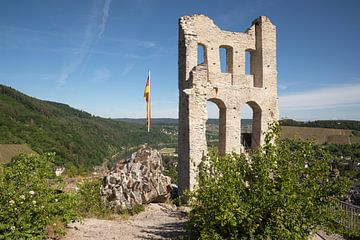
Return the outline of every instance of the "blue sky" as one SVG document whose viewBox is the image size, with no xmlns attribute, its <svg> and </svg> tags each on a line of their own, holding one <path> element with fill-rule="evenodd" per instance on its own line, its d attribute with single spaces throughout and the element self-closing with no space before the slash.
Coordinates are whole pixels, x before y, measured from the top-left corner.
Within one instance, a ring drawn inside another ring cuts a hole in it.
<svg viewBox="0 0 360 240">
<path fill-rule="evenodd" d="M 261 15 L 268 15 L 277 28 L 278 79 L 281 117 L 286 117 L 302 120 L 327 119 L 360 119 L 360 1 L 354 0 L 273 0 L 251 0 L 247 1 L 233 0 L 214 1 L 136 0 L 65 0 L 61 1 L 49 0 L 0 0 L 0 83 L 10 86 L 36 98 L 66 103 L 74 107 L 102 117 L 145 117 L 145 107 L 143 94 L 148 68 L 152 74 L 152 107 L 153 117 L 177 117 L 178 106 L 177 69 L 177 46 L 178 20 L 180 16 L 201 13 L 208 15 L 222 29 L 232 31 L 244 31 L 254 19 Z M 210 117 L 215 117 L 218 113 L 210 106 Z"/>
</svg>

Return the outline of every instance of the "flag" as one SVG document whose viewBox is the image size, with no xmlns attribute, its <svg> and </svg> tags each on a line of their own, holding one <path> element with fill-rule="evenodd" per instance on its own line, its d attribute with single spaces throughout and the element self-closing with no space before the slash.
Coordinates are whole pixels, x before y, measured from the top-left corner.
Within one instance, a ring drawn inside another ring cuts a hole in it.
<svg viewBox="0 0 360 240">
<path fill-rule="evenodd" d="M 146 102 L 146 124 L 148 132 L 150 132 L 150 126 L 151 116 L 150 99 L 150 72 L 149 70 L 144 93 L 144 98 Z"/>
</svg>

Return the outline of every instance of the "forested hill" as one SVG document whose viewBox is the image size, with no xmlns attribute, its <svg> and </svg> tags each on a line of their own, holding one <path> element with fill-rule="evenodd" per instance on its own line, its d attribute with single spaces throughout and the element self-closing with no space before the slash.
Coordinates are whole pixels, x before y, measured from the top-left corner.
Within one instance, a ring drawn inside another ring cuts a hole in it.
<svg viewBox="0 0 360 240">
<path fill-rule="evenodd" d="M 146 129 L 144 125 L 112 120 L 93 116 L 86 112 L 75 109 L 65 104 L 40 100 L 26 95 L 12 88 L 0 84 L 0 144 L 9 143 L 27 144 L 34 150 L 39 153 L 46 152 L 56 152 L 56 160 L 58 165 L 64 165 L 69 169 L 89 170 L 93 166 L 102 164 L 105 159 L 109 159 L 116 154 L 124 154 L 131 147 L 139 145 L 147 142 L 153 145 L 166 141 L 169 136 L 163 133 L 160 127 L 153 127 L 151 133 L 147 133 Z"/>
</svg>

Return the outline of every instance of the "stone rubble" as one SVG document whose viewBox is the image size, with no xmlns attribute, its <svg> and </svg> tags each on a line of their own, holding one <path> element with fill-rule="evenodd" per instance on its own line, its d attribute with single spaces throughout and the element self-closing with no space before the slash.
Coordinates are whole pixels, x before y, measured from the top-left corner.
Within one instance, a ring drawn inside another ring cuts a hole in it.
<svg viewBox="0 0 360 240">
<path fill-rule="evenodd" d="M 164 169 L 160 153 L 155 149 L 153 149 L 146 145 L 143 145 L 138 151 L 133 153 L 130 157 L 117 163 L 117 164 L 110 173 L 110 174 L 104 177 L 101 189 L 101 194 L 104 201 L 108 201 L 114 210 L 131 208 L 137 205 L 158 202 L 164 202 L 169 199 L 172 190 L 171 183 L 171 178 L 162 174 Z"/>
</svg>

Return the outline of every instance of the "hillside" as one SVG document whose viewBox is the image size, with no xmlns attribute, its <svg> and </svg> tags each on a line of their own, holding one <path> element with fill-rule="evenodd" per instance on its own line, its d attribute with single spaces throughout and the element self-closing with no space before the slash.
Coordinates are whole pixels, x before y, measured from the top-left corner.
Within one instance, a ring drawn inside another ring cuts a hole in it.
<svg viewBox="0 0 360 240">
<path fill-rule="evenodd" d="M 153 127 L 151 133 L 147 133 L 145 126 L 131 123 L 96 117 L 86 112 L 75 109 L 65 104 L 39 100 L 28 96 L 12 88 L 0 84 L 0 144 L 27 144 L 35 151 L 40 153 L 45 152 L 56 152 L 56 163 L 59 165 L 64 165 L 69 169 L 84 171 L 90 170 L 93 166 L 101 164 L 115 156 L 120 156 L 127 153 L 131 147 L 147 142 L 151 145 L 155 146 L 163 142 L 169 142 L 170 136 L 163 131 L 160 127 Z"/>
</svg>

